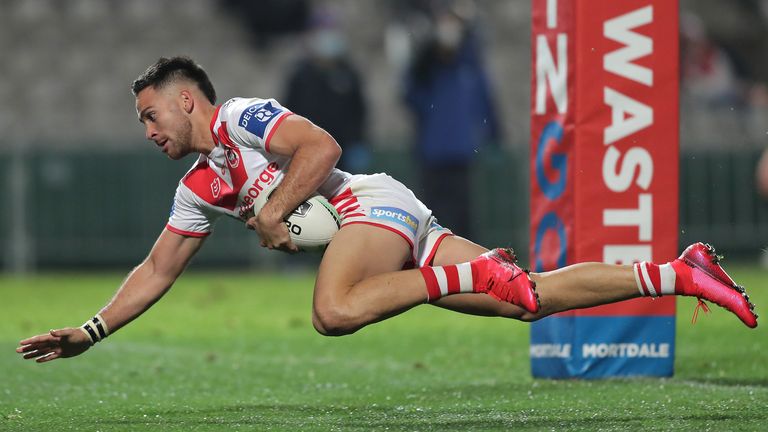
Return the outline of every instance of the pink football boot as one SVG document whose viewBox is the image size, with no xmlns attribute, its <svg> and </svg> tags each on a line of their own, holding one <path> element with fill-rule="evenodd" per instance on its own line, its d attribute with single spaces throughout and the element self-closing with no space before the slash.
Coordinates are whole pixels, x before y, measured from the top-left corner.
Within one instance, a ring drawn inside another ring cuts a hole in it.
<svg viewBox="0 0 768 432">
<path fill-rule="evenodd" d="M 756 328 L 758 315 L 754 313 L 754 304 L 750 302 L 744 287 L 737 285 L 719 264 L 721 257 L 717 256 L 713 247 L 699 242 L 688 247 L 677 260 L 672 261 L 672 266 L 677 274 L 679 283 L 675 287 L 676 294 L 691 296 L 710 301 L 732 312 L 750 328 Z"/>
<path fill-rule="evenodd" d="M 499 301 L 504 301 L 519 306 L 531 313 L 537 313 L 540 309 L 540 303 L 538 295 L 535 291 L 535 283 L 530 279 L 528 272 L 515 265 L 516 257 L 512 249 L 506 248 L 497 248 L 483 254 L 471 261 L 477 273 L 473 278 L 475 292 L 484 292 Z"/>
</svg>

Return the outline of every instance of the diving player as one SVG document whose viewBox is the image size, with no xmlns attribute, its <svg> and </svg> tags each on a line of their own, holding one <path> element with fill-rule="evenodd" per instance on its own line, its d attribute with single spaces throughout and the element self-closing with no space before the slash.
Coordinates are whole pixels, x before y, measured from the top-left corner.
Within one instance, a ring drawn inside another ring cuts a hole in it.
<svg viewBox="0 0 768 432">
<path fill-rule="evenodd" d="M 149 140 L 171 159 L 178 160 L 191 153 L 199 156 L 177 187 L 172 215 L 146 259 L 130 273 L 109 303 L 81 327 L 63 328 L 22 340 L 17 352 L 40 363 L 78 355 L 141 315 L 167 292 L 212 231 L 214 222 L 223 215 L 238 219 L 260 236 L 262 247 L 296 252 L 283 219 L 316 190 L 335 205 L 343 221 L 340 229 L 326 249 L 315 281 L 312 323 L 322 335 L 344 335 L 426 303 L 464 313 L 533 321 L 557 312 L 615 302 L 641 296 L 684 295 L 714 302 L 732 312 L 749 327 L 757 327 L 757 316 L 745 292 L 722 270 L 712 247 L 699 243 L 690 246 L 678 259 L 660 265 L 644 262 L 626 266 L 584 262 L 546 273 L 530 273 L 518 267 L 510 249 L 486 249 L 441 227 L 428 209 L 405 186 L 385 174 L 353 175 L 334 168 L 341 151 L 334 139 L 322 129 L 272 99 L 234 98 L 217 107 L 215 90 L 204 70 L 187 57 L 160 58 L 133 83 L 137 114 Z M 278 179 L 282 180 L 261 210 L 255 212 L 254 203 L 264 188 Z"/>
</svg>

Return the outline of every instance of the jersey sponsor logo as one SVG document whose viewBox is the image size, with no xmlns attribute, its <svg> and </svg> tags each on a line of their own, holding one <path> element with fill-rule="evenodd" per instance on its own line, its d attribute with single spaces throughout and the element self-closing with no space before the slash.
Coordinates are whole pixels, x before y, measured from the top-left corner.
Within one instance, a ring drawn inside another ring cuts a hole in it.
<svg viewBox="0 0 768 432">
<path fill-rule="evenodd" d="M 251 133 L 264 140 L 266 127 L 270 123 L 271 119 L 275 118 L 279 113 L 283 112 L 283 109 L 273 106 L 271 101 L 264 103 L 258 103 L 246 108 L 240 116 L 239 125 Z"/>
<path fill-rule="evenodd" d="M 273 184 L 279 171 L 279 165 L 275 162 L 270 162 L 266 167 L 255 179 L 249 188 L 245 191 L 239 213 L 241 218 L 245 217 L 253 207 L 255 198 L 256 200 L 265 188 Z"/>
<path fill-rule="evenodd" d="M 240 206 L 239 213 L 239 219 L 244 221 L 248 221 L 251 218 L 255 216 L 255 211 L 253 203 L 246 205 L 244 204 Z"/>
<path fill-rule="evenodd" d="M 220 179 L 221 178 L 218 177 L 214 178 L 210 186 L 213 197 L 215 199 L 219 197 L 221 192 L 221 186 Z"/>
<path fill-rule="evenodd" d="M 419 224 L 419 223 L 417 218 L 404 210 L 392 207 L 372 207 L 371 212 L 371 218 L 391 221 L 401 225 L 409 229 L 415 235 Z"/>
<path fill-rule="evenodd" d="M 240 159 L 237 153 L 237 152 L 230 148 L 226 148 L 228 149 L 225 149 L 225 153 L 227 162 L 230 168 L 234 169 L 238 167 L 240 162 Z"/>
</svg>

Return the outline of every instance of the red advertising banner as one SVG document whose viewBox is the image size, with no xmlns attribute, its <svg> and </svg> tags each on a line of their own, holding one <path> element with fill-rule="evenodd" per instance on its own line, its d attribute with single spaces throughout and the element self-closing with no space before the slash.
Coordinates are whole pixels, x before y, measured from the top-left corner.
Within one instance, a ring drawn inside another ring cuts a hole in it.
<svg viewBox="0 0 768 432">
<path fill-rule="evenodd" d="M 533 47 L 531 143 L 531 261 L 535 271 L 545 271 L 577 262 L 594 261 L 623 264 L 641 261 L 665 262 L 678 256 L 678 7 L 676 1 L 648 0 L 628 0 L 617 2 L 594 0 L 533 0 Z M 579 321 L 570 319 L 556 324 L 557 317 L 649 317 L 646 322 L 667 329 L 674 343 L 674 325 L 669 328 L 669 320 L 653 321 L 650 317 L 675 317 L 674 296 L 654 300 L 643 298 L 605 306 L 562 313 L 541 321 L 556 320 L 532 327 L 532 340 L 547 344 L 560 337 L 566 330 L 557 326 L 579 327 Z M 618 325 L 585 320 L 587 328 L 577 331 L 588 345 L 589 333 L 594 326 L 598 339 L 601 326 Z M 617 344 L 644 337 L 641 333 L 616 332 Z M 632 374 L 633 369 L 620 367 L 603 368 L 620 374 Z M 593 376 L 582 363 L 576 375 Z M 667 348 L 669 362 L 667 374 L 671 374 L 673 350 Z M 568 353 L 571 358 L 588 349 L 570 349 Z M 642 369 L 637 374 L 654 375 L 653 371 Z M 637 320 L 624 321 L 631 326 L 637 326 Z"/>
<path fill-rule="evenodd" d="M 531 131 L 532 135 L 531 162 L 531 266 L 536 271 L 552 270 L 573 262 L 574 252 L 574 193 L 573 164 L 575 136 L 574 76 L 573 69 L 575 24 L 572 0 L 556 2 L 545 0 L 533 0 L 533 23 L 532 48 L 533 54 Z"/>
</svg>

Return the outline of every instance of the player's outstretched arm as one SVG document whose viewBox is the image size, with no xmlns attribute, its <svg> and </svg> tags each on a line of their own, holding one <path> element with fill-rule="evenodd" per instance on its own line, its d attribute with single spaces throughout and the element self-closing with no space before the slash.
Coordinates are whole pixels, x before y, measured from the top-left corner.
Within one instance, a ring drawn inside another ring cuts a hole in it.
<svg viewBox="0 0 768 432">
<path fill-rule="evenodd" d="M 40 363 L 62 358 L 73 357 L 83 353 L 95 343 L 124 326 L 147 310 L 167 292 L 202 244 L 204 238 L 186 237 L 164 229 L 147 258 L 130 273 L 110 302 L 94 317 L 79 328 L 63 328 L 22 340 L 16 352 L 22 354 L 25 359 L 34 359 Z"/>
</svg>

